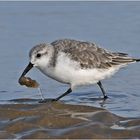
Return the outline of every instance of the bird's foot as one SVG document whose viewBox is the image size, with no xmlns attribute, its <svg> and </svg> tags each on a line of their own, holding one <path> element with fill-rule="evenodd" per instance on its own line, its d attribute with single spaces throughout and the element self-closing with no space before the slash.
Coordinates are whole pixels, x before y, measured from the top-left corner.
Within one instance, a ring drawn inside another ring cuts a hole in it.
<svg viewBox="0 0 140 140">
<path fill-rule="evenodd" d="M 104 101 L 105 100 L 108 98 L 109 98 L 106 94 L 104 97 Z"/>
<path fill-rule="evenodd" d="M 58 101 L 58 99 L 52 99 L 52 102 L 54 102 Z"/>
<path fill-rule="evenodd" d="M 57 101 L 57 99 L 43 99 L 38 102 L 40 103 L 48 103 Z"/>
</svg>

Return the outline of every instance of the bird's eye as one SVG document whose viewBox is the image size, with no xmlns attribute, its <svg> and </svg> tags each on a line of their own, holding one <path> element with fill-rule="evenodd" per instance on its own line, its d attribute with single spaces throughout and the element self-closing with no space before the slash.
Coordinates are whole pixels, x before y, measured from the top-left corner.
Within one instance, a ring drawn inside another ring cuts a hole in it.
<svg viewBox="0 0 140 140">
<path fill-rule="evenodd" d="M 41 54 L 39 53 L 35 56 L 38 58 L 42 57 L 41 56 Z"/>
</svg>

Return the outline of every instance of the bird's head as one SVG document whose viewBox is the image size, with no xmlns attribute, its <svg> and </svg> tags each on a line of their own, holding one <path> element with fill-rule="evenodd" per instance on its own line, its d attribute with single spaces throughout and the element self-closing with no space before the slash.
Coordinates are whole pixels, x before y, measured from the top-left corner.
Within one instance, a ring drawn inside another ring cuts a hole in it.
<svg viewBox="0 0 140 140">
<path fill-rule="evenodd" d="M 21 76 L 25 76 L 27 72 L 31 69 L 33 68 L 31 67 L 36 67 L 40 69 L 41 69 L 47 66 L 51 58 L 51 57 L 53 50 L 53 46 L 52 48 L 50 44 L 42 43 L 44 44 L 40 44 L 35 46 L 30 50 L 29 55 L 29 59 L 30 61 L 28 65 L 23 72 Z"/>
</svg>

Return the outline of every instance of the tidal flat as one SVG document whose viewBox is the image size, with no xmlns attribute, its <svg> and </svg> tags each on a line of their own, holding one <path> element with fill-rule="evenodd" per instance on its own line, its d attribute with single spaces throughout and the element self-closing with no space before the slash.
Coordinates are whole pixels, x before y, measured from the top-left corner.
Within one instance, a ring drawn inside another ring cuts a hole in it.
<svg viewBox="0 0 140 140">
<path fill-rule="evenodd" d="M 35 139 L 48 138 L 61 139 L 59 138 L 69 139 L 76 138 L 74 139 L 95 138 L 134 138 L 140 138 L 140 119 L 136 118 L 127 118 L 118 116 L 104 109 L 93 107 L 81 105 L 75 105 L 67 104 L 60 102 L 49 103 L 28 104 L 24 103 L 27 99 L 21 99 L 19 100 L 15 100 L 10 104 L 0 105 L 0 139 Z"/>
</svg>

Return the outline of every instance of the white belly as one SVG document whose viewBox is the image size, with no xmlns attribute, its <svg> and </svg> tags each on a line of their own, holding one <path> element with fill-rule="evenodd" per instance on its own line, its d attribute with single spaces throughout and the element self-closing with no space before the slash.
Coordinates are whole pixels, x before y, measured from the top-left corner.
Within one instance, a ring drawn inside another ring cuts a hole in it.
<svg viewBox="0 0 140 140">
<path fill-rule="evenodd" d="M 108 69 L 80 69 L 78 63 L 70 60 L 71 59 L 60 57 L 59 58 L 57 62 L 58 62 L 55 67 L 47 67 L 41 70 L 44 74 L 60 82 L 70 84 L 72 88 L 73 87 L 83 85 L 94 84 L 98 82 L 100 80 L 102 80 L 111 76 L 121 67 L 116 67 Z"/>
</svg>

